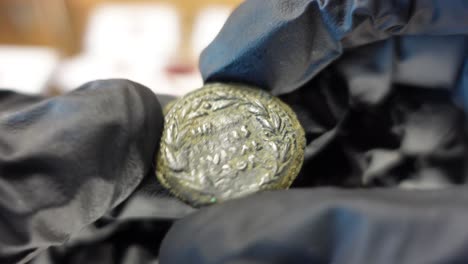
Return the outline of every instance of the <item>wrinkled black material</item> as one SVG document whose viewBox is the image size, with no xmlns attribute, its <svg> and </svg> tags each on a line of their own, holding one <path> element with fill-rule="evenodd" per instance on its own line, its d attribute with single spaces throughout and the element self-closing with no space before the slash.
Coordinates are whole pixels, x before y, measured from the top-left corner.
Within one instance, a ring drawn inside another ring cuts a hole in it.
<svg viewBox="0 0 468 264">
<path fill-rule="evenodd" d="M 243 199 L 207 209 L 176 223 L 168 234 L 161 249 L 161 263 L 323 263 L 465 263 L 468 258 L 468 239 L 466 228 L 468 217 L 466 206 L 468 195 L 464 189 L 453 189 L 449 191 L 421 191 L 409 192 L 389 189 L 344 191 L 322 188 L 314 190 L 295 190 L 261 194 L 249 199 Z"/>
<path fill-rule="evenodd" d="M 129 197 L 152 167 L 153 157 L 160 135 L 163 120 L 159 103 L 154 94 L 147 88 L 132 82 L 122 80 L 93 81 L 67 95 L 51 98 L 30 97 L 4 91 L 0 95 L 1 108 L 0 117 L 0 263 L 8 263 L 25 259 L 50 246 L 62 244 L 83 228 L 100 218 L 111 209 Z"/>
<path fill-rule="evenodd" d="M 468 257 L 467 169 L 466 107 L 468 86 L 468 2 L 440 0 L 386 1 L 323 1 L 249 0 L 237 9 L 217 37 L 203 53 L 200 64 L 205 81 L 234 81 L 255 84 L 280 96 L 293 107 L 306 131 L 308 142 L 303 171 L 291 190 L 261 194 L 205 209 L 175 224 L 165 239 L 161 251 L 161 263 L 436 263 L 467 263 Z"/>
<path fill-rule="evenodd" d="M 366 58 L 358 58 L 357 62 L 364 72 L 358 70 L 357 79 L 379 74 L 388 75 L 400 82 L 430 86 L 453 86 L 459 70 L 464 62 L 466 46 L 463 37 L 459 37 L 458 46 L 453 39 L 447 43 L 446 36 L 461 35 L 465 36 L 468 32 L 468 3 L 463 0 L 403 0 L 399 1 L 371 0 L 356 1 L 350 0 L 329 1 L 325 0 L 274 0 L 270 1 L 250 0 L 241 5 L 231 16 L 222 30 L 211 45 L 202 54 L 200 64 L 203 77 L 208 81 L 236 81 L 258 85 L 278 94 L 290 92 L 304 85 L 319 72 L 342 55 L 344 51 L 391 37 L 398 36 L 444 36 L 444 38 L 419 38 L 401 42 L 396 38 L 397 49 L 390 48 L 379 57 L 371 56 L 373 51 L 365 51 Z M 380 79 L 374 79 L 378 84 Z M 366 73 L 363 77 L 358 75 Z"/>
<path fill-rule="evenodd" d="M 157 183 L 152 172 L 153 155 L 161 132 L 162 114 L 156 98 L 149 90 L 137 84 L 121 80 L 93 82 L 68 95 L 48 99 L 1 92 L 0 104 L 0 264 L 28 259 L 48 247 L 30 263 L 156 263 L 211 263 L 467 263 L 468 241 L 466 112 L 468 108 L 468 3 L 463 0 L 412 0 L 390 1 L 248 0 L 236 10 L 213 43 L 204 51 L 200 63 L 202 74 L 207 82 L 216 81 L 243 82 L 257 85 L 278 95 L 294 109 L 306 131 L 308 145 L 303 169 L 291 190 L 265 193 L 204 209 L 174 224 L 159 251 L 159 244 L 174 220 L 194 211 L 168 195 Z"/>
</svg>

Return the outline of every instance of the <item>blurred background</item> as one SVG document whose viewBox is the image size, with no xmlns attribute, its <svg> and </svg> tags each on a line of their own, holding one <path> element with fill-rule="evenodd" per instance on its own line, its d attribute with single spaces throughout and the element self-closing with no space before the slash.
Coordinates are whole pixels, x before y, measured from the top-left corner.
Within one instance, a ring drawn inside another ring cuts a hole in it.
<svg viewBox="0 0 468 264">
<path fill-rule="evenodd" d="M 71 90 L 86 82 L 97 79 L 116 78 L 126 78 L 140 83 L 161 94 L 181 95 L 203 84 L 197 68 L 199 54 L 218 33 L 231 11 L 239 4 L 241 0 L 59 0 L 0 0 L 0 87 L 31 94 L 57 95 Z"/>
</svg>

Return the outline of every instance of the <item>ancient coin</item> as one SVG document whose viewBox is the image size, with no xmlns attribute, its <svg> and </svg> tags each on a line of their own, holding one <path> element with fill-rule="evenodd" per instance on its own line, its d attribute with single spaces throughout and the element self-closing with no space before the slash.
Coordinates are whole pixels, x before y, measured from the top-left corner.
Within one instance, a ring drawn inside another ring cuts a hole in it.
<svg viewBox="0 0 468 264">
<path fill-rule="evenodd" d="M 289 187 L 301 168 L 304 156 L 305 140 L 304 132 L 294 112 L 284 103 L 267 92 L 259 89 L 242 85 L 217 83 L 207 85 L 188 94 L 172 104 L 165 117 L 165 125 L 157 158 L 156 174 L 160 182 L 176 196 L 190 205 L 197 207 L 244 196 L 263 190 L 284 189 Z"/>
</svg>

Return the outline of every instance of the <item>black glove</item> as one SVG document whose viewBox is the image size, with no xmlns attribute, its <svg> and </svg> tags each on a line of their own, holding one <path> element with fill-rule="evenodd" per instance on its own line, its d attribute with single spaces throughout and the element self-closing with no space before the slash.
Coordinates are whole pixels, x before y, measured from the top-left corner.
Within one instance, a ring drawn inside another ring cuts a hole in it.
<svg viewBox="0 0 468 264">
<path fill-rule="evenodd" d="M 137 188 L 147 174 L 156 182 L 153 169 L 154 154 L 161 135 L 163 120 L 161 108 L 154 93 L 144 86 L 125 80 L 93 81 L 66 95 L 50 98 L 27 96 L 5 91 L 0 92 L 0 263 L 10 263 L 20 261 L 26 261 L 45 248 L 65 242 L 84 227 L 95 221 L 124 200 Z"/>
<path fill-rule="evenodd" d="M 294 183 L 292 190 L 264 193 L 207 208 L 175 224 L 165 239 L 161 248 L 160 263 L 230 263 L 449 263 L 464 263 L 468 258 L 468 190 L 465 185 L 467 177 L 466 163 L 468 156 L 465 114 L 463 110 L 468 104 L 468 3 L 462 0 L 338 1 L 248 0 L 233 13 L 218 36 L 202 55 L 200 65 L 205 81 L 243 82 L 259 86 L 276 94 L 293 107 L 305 129 L 308 143 L 302 173 Z"/>
</svg>

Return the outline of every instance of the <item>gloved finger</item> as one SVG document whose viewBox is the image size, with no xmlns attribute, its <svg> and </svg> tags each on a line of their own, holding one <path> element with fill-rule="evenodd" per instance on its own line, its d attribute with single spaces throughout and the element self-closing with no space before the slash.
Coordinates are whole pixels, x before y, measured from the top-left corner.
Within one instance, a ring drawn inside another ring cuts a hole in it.
<svg viewBox="0 0 468 264">
<path fill-rule="evenodd" d="M 468 257 L 468 231 L 466 227 L 468 212 L 466 208 L 468 197 L 466 187 L 432 191 L 409 192 L 395 189 L 350 191 L 331 189 L 318 189 L 312 192 L 307 190 L 293 190 L 264 193 L 203 209 L 198 213 L 175 223 L 163 242 L 160 253 L 160 263 L 226 264 L 243 263 L 255 264 L 266 263 L 383 263 L 413 264 L 418 263 L 463 263 Z"/>
<path fill-rule="evenodd" d="M 36 102 L 38 102 L 43 99 L 45 99 L 41 96 L 37 95 L 33 95 L 21 94 L 8 90 L 4 90 L 0 89 L 0 113 L 4 112 L 5 111 L 12 111 Z"/>
<path fill-rule="evenodd" d="M 321 1 L 309 0 L 305 1 L 275 0 L 271 1 L 249 0 L 242 4 L 231 16 L 217 37 L 204 51 L 200 60 L 200 68 L 205 82 L 220 81 L 234 81 L 253 84 L 270 90 L 276 94 L 287 93 L 302 86 L 342 54 L 344 49 L 354 47 L 399 35 L 452 35 L 468 33 L 467 4 L 462 0 L 438 0 L 434 1 L 418 0 L 392 1 L 381 0 L 357 1 L 348 0 L 340 1 Z"/>
<path fill-rule="evenodd" d="M 34 100 L 17 107 L 3 108 L 0 114 L 0 256 L 1 262 L 24 260 L 38 251 L 64 242 L 73 234 L 94 221 L 128 197 L 152 169 L 155 151 L 160 137 L 163 124 L 162 112 L 156 96 L 147 88 L 139 84 L 125 80 L 107 80 L 91 82 L 68 94 L 48 99 Z"/>
<path fill-rule="evenodd" d="M 340 75 L 346 80 L 346 86 L 348 87 L 353 105 L 362 104 L 369 106 L 375 106 L 383 103 L 388 96 L 395 91 L 394 85 L 404 85 L 427 89 L 445 89 L 457 94 L 457 90 L 466 87 L 466 80 L 462 80 L 464 75 L 463 70 L 468 64 L 468 36 L 404 36 L 376 42 L 348 50 L 328 67 L 325 71 L 334 68 L 335 74 Z"/>
<path fill-rule="evenodd" d="M 170 193 L 166 188 L 161 185 L 153 173 L 151 173 L 146 176 L 138 187 L 129 197 L 126 201 L 108 215 L 106 215 L 106 220 L 119 220 L 117 222 L 130 221 L 138 219 L 159 220 L 169 220 L 178 219 L 194 211 L 195 209 L 187 204 L 184 203 Z M 158 99 L 164 112 L 168 110 L 173 102 L 178 99 L 177 97 L 168 95 L 157 94 Z"/>
</svg>

